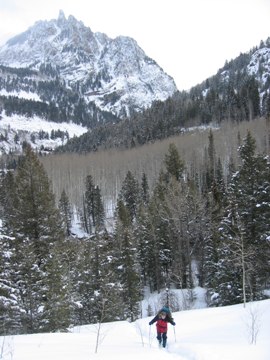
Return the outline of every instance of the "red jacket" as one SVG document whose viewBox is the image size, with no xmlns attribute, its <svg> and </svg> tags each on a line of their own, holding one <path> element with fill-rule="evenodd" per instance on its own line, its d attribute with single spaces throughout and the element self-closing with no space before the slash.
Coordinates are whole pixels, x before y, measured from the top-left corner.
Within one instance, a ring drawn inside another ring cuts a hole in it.
<svg viewBox="0 0 270 360">
<path fill-rule="evenodd" d="M 157 332 L 160 333 L 166 333 L 167 331 L 167 324 L 168 324 L 166 320 L 160 319 L 158 320 L 157 320 L 156 324 Z"/>
<path fill-rule="evenodd" d="M 149 325 L 151 325 L 156 322 L 157 332 L 160 333 L 166 333 L 167 331 L 168 326 L 167 325 L 169 321 L 172 325 L 175 325 L 175 322 L 174 322 L 172 317 L 167 314 L 166 315 L 166 316 L 163 320 L 161 317 L 159 312 L 149 323 Z"/>
</svg>

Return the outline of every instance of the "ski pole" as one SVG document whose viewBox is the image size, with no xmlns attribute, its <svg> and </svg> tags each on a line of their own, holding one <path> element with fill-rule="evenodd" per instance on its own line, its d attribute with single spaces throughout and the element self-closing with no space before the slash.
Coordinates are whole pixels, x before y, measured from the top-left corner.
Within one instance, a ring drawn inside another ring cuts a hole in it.
<svg viewBox="0 0 270 360">
<path fill-rule="evenodd" d="M 151 340 L 150 342 L 151 338 L 151 325 L 149 325 L 149 347 L 151 347 Z"/>
<path fill-rule="evenodd" d="M 175 343 L 176 341 L 176 337 L 175 326 L 173 326 L 174 331 Z"/>
</svg>

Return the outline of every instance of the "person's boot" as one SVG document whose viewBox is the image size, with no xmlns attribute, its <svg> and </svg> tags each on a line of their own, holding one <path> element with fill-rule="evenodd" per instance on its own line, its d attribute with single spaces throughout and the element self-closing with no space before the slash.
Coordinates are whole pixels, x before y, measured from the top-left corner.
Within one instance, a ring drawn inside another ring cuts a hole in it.
<svg viewBox="0 0 270 360">
<path fill-rule="evenodd" d="M 167 347 L 166 346 L 166 342 L 168 341 L 164 340 L 163 341 L 163 348 Z"/>
</svg>

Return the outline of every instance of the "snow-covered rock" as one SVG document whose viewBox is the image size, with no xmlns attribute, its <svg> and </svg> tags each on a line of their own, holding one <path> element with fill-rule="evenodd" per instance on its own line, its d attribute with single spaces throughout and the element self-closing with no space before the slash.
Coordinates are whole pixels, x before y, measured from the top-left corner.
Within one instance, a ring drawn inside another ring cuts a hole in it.
<svg viewBox="0 0 270 360">
<path fill-rule="evenodd" d="M 139 111 L 150 106 L 156 100 L 165 100 L 177 90 L 174 80 L 162 70 L 154 60 L 150 59 L 131 37 L 119 36 L 114 39 L 109 38 L 106 34 L 94 33 L 80 21 L 70 15 L 67 20 L 62 10 L 60 11 L 58 19 L 47 21 L 38 21 L 26 31 L 10 39 L 5 45 L 0 48 L 0 64 L 8 67 L 29 68 L 39 71 L 41 67 L 49 64 L 66 84 L 73 89 L 77 88 L 85 99 L 93 102 L 102 110 L 106 110 L 118 116 L 129 115 L 130 111 Z"/>
</svg>

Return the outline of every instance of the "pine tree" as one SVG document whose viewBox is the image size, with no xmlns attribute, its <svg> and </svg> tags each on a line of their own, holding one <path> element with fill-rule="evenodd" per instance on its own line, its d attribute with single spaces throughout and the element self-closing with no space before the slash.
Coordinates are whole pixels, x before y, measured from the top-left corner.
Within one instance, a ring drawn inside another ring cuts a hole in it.
<svg viewBox="0 0 270 360">
<path fill-rule="evenodd" d="M 70 294 L 72 291 L 72 285 L 69 279 L 71 270 L 68 263 L 67 245 L 63 239 L 59 239 L 56 243 L 53 244 L 51 251 L 51 255 L 48 260 L 46 268 L 47 276 L 44 283 L 46 289 L 44 305 L 39 325 L 40 330 L 45 331 L 66 331 L 70 324 L 72 312 L 75 306 L 75 301 Z"/>
<path fill-rule="evenodd" d="M 146 209 L 141 206 L 137 221 L 136 233 L 139 235 L 139 249 L 141 266 L 144 276 L 144 281 L 148 282 L 152 290 L 156 290 L 160 291 L 166 282 L 172 266 L 173 251 L 172 246 L 174 236 L 171 224 L 172 215 L 170 211 L 170 203 L 168 195 L 171 189 L 171 185 L 175 182 L 180 183 L 183 173 L 184 165 L 174 144 L 170 144 L 168 154 L 165 155 L 164 163 L 166 167 L 166 172 L 161 171 L 157 182 L 154 188 L 153 194 Z"/>
<path fill-rule="evenodd" d="M 149 204 L 150 195 L 149 192 L 149 186 L 147 177 L 145 173 L 144 172 L 142 176 L 141 187 L 141 198 L 144 205 L 145 206 Z"/>
<path fill-rule="evenodd" d="M 162 270 L 160 261 L 159 250 L 159 246 L 157 236 L 155 229 L 155 225 L 153 213 L 155 213 L 151 211 L 151 204 L 147 208 L 143 206 L 139 208 L 136 225 L 134 231 L 135 235 L 138 240 L 138 262 L 139 262 L 141 271 L 143 284 L 146 286 L 149 286 L 151 292 L 153 292 L 160 289 L 162 281 L 161 280 L 162 276 L 161 274 Z"/>
<path fill-rule="evenodd" d="M 58 211 L 55 206 L 55 202 L 54 197 L 50 189 L 50 183 L 43 167 L 39 161 L 36 155 L 29 146 L 24 146 L 24 155 L 21 159 L 15 175 L 13 193 L 11 197 L 11 203 L 8 204 L 8 214 L 4 222 L 4 228 L 10 235 L 13 240 L 10 243 L 11 252 L 10 257 L 11 275 L 14 286 L 19 290 L 19 295 L 16 302 L 21 309 L 21 320 L 24 332 L 28 332 L 39 331 L 43 329 L 44 313 L 40 310 L 45 308 L 49 304 L 50 298 L 48 295 L 49 288 L 52 284 L 55 270 L 51 268 L 50 263 L 54 256 L 54 247 L 58 242 L 63 240 L 64 236 Z M 54 284 L 60 288 L 64 288 L 61 282 L 62 278 L 59 275 L 59 282 Z M 54 315 L 48 313 L 45 321 L 49 321 L 49 317 Z"/>
<path fill-rule="evenodd" d="M 18 306 L 14 301 L 14 298 L 17 297 L 16 288 L 12 280 L 11 270 L 10 255 L 12 252 L 12 244 L 14 243 L 14 239 L 10 236 L 9 237 L 10 232 L 6 227 L 6 223 L 12 216 L 12 201 L 14 194 L 14 174 L 9 170 L 6 175 L 1 178 L 0 187 L 0 216 L 2 223 L 0 230 L 0 288 L 0 334 L 12 334 L 20 331 L 21 325 L 20 316 L 16 317 L 16 309 L 19 316 L 20 310 Z"/>
<path fill-rule="evenodd" d="M 153 249 L 155 256 L 155 264 L 154 266 L 155 272 L 154 276 L 156 289 L 154 289 L 159 291 L 161 287 L 165 285 L 165 279 L 167 278 L 171 263 L 172 259 L 171 244 L 171 239 L 170 224 L 168 210 L 166 199 L 166 195 L 168 190 L 168 176 L 161 172 L 158 180 L 155 186 L 149 205 L 149 212 L 151 221 L 153 241 L 152 242 Z"/>
<path fill-rule="evenodd" d="M 59 206 L 58 206 L 63 224 L 63 229 L 64 227 L 65 231 L 66 236 L 70 236 L 71 234 L 72 213 L 71 206 L 67 195 L 65 191 L 66 190 L 63 190 L 60 197 L 59 202 Z"/>
<path fill-rule="evenodd" d="M 125 320 L 124 312 L 123 310 L 125 306 L 121 295 L 123 290 L 123 289 L 119 280 L 117 268 L 118 260 L 115 256 L 114 241 L 114 236 L 110 234 L 105 231 L 102 235 L 101 240 L 102 241 L 100 249 L 99 268 L 99 278 L 100 280 L 99 291 L 96 298 L 98 301 L 98 322 L 104 322 L 121 320 Z"/>
<path fill-rule="evenodd" d="M 165 156 L 165 164 L 167 172 L 169 175 L 174 177 L 178 181 L 182 178 L 184 169 L 184 164 L 180 157 L 180 156 L 175 144 L 171 143 L 169 146 L 168 152 Z"/>
<path fill-rule="evenodd" d="M 91 175 L 86 176 L 85 186 L 86 188 L 83 200 L 84 200 L 84 212 L 83 210 L 84 216 L 84 221 L 85 229 L 88 234 L 92 234 L 94 232 L 93 229 L 94 205 L 93 206 L 94 200 L 94 186 L 93 179 Z"/>
<path fill-rule="evenodd" d="M 135 178 L 131 171 L 128 171 L 124 180 L 122 186 L 120 193 L 120 199 L 121 199 L 128 210 L 131 221 L 135 220 L 140 199 L 138 195 L 139 193 L 139 186 L 138 182 Z"/>
<path fill-rule="evenodd" d="M 8 171 L 5 176 L 1 179 L 0 196 L 0 200 L 1 218 L 5 227 L 6 222 L 11 220 L 13 216 L 12 213 L 13 205 L 15 190 L 15 182 L 14 175 L 12 171 Z"/>
<path fill-rule="evenodd" d="M 100 191 L 99 187 L 94 185 L 93 179 L 91 175 L 86 176 L 86 190 L 84 196 L 84 220 L 85 228 L 88 234 L 92 234 L 104 228 L 105 214 Z"/>
<path fill-rule="evenodd" d="M 81 246 L 82 252 L 80 256 L 80 261 L 78 265 L 78 273 L 75 279 L 77 291 L 79 306 L 76 311 L 76 317 L 80 323 L 96 323 L 120 320 L 124 320 L 123 311 L 123 305 L 121 296 L 122 290 L 118 276 L 116 261 L 116 254 L 115 245 L 112 236 L 105 231 L 96 234 L 84 240 Z"/>
<path fill-rule="evenodd" d="M 208 149 L 208 157 L 206 163 L 207 167 L 206 168 L 206 186 L 208 191 L 211 189 L 215 181 L 216 165 L 216 156 L 215 151 L 214 138 L 212 130 L 211 129 L 208 138 L 209 142 Z"/>
<path fill-rule="evenodd" d="M 20 332 L 22 328 L 20 306 L 19 308 L 18 304 L 15 299 L 17 299 L 19 295 L 19 291 L 16 287 L 13 281 L 12 276 L 12 272 L 10 260 L 10 254 L 12 249 L 10 245 L 13 239 L 4 234 L 0 228 L 0 275 L 1 273 L 0 282 L 0 334 L 3 335 L 12 334 L 16 334 Z"/>
<path fill-rule="evenodd" d="M 95 213 L 94 220 L 94 224 L 97 231 L 104 230 L 105 215 L 104 206 L 102 200 L 101 192 L 99 187 L 97 186 L 96 185 L 94 192 L 94 215 Z"/>
<path fill-rule="evenodd" d="M 133 236 L 132 225 L 130 218 L 130 209 L 119 199 L 116 211 L 116 225 L 114 234 L 115 242 L 119 250 L 116 253 L 118 274 L 122 289 L 121 295 L 124 307 L 123 311 L 125 318 L 134 321 L 138 318 L 139 312 L 140 289 L 139 284 L 139 268 L 136 253 L 137 255 L 137 245 Z"/>
<path fill-rule="evenodd" d="M 134 247 L 132 238 L 131 233 L 125 228 L 123 234 L 121 235 L 122 239 L 122 245 L 120 261 L 120 265 L 121 269 L 120 274 L 120 280 L 123 288 L 122 292 L 122 296 L 124 305 L 124 309 L 126 318 L 133 322 L 138 318 L 139 314 L 140 289 L 139 284 L 139 275 L 137 263 L 136 254 L 137 249 Z"/>
<path fill-rule="evenodd" d="M 210 131 L 208 139 L 209 141 L 207 152 L 207 156 L 205 160 L 205 175 L 206 179 L 203 193 L 205 219 L 204 230 L 205 237 L 202 239 L 204 245 L 201 249 L 200 264 L 200 272 L 202 284 L 203 285 L 210 289 L 216 286 L 217 281 L 216 276 L 216 265 L 219 259 L 218 256 L 218 248 L 220 240 L 220 236 L 218 229 L 223 213 L 225 194 L 225 188 L 221 163 L 220 159 L 216 159 L 216 154 L 213 131 Z"/>
<path fill-rule="evenodd" d="M 256 147 L 255 141 L 249 131 L 240 149 L 239 154 L 242 162 L 239 169 L 233 177 L 228 190 L 228 206 L 220 227 L 222 240 L 219 250 L 219 264 L 217 264 L 219 283 L 217 286 L 221 304 L 235 303 L 247 300 L 248 301 L 262 298 L 262 292 L 265 280 L 267 276 L 267 264 L 269 260 L 269 250 L 266 239 L 269 233 L 265 216 L 269 216 L 269 164 L 264 157 L 255 153 Z"/>
<path fill-rule="evenodd" d="M 91 238 L 87 238 L 82 241 L 81 248 L 80 261 L 78 264 L 78 272 L 76 278 L 76 289 L 78 296 L 78 301 L 79 305 L 76 311 L 76 318 L 79 323 L 90 323 L 95 321 L 96 319 L 91 317 L 93 316 L 92 307 L 93 293 L 94 291 L 92 283 L 93 244 Z"/>
<path fill-rule="evenodd" d="M 260 96 L 258 88 L 258 84 L 254 77 L 248 77 L 242 87 L 240 91 L 241 97 L 243 101 L 248 119 L 251 120 L 260 115 Z"/>
</svg>

